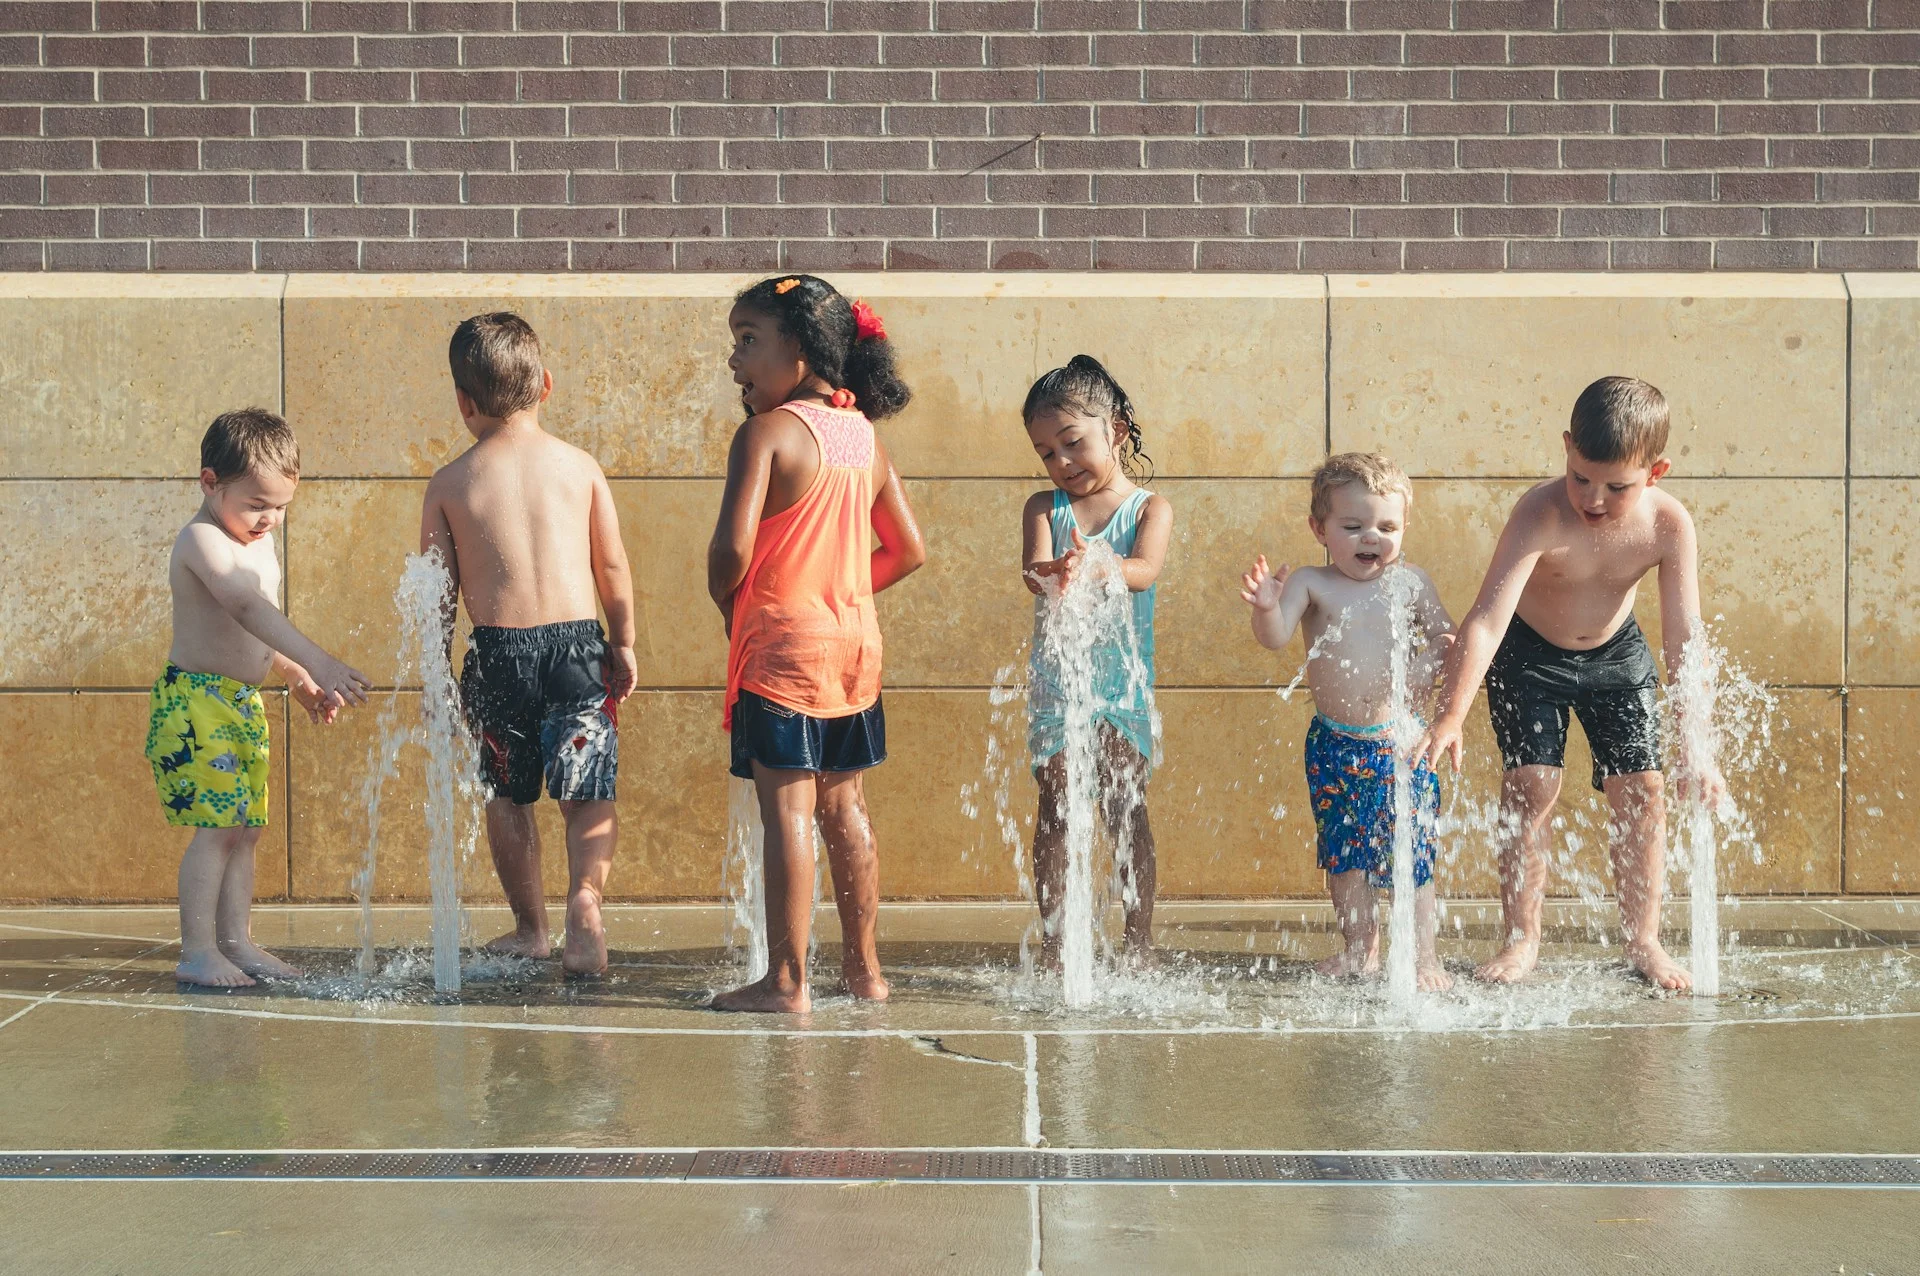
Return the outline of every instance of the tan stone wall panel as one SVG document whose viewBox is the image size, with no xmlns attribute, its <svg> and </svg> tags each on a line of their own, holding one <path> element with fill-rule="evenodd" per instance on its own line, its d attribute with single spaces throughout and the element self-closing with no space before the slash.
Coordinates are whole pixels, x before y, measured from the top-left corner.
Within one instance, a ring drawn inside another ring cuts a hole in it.
<svg viewBox="0 0 1920 1276">
<path fill-rule="evenodd" d="M 0 792 L 0 901 L 165 902 L 175 899 L 178 867 L 193 830 L 168 826 L 144 751 L 150 711 L 146 692 L 66 694 L 29 693 L 0 694 L 0 736 L 30 745 L 8 751 L 8 780 Z M 288 803 L 285 696 L 268 692 L 271 743 L 269 821 L 255 852 L 255 897 L 261 900 L 286 899 Z"/>
<path fill-rule="evenodd" d="M 726 738 L 719 728 L 719 696 L 714 693 L 639 692 L 621 706 L 623 755 L 618 804 L 621 834 L 608 892 L 612 899 L 718 896 L 726 833 Z M 365 779 L 387 696 L 379 696 L 371 709 L 343 716 L 333 727 L 316 727 L 299 715 L 293 728 L 291 783 L 302 799 L 293 820 L 291 861 L 294 898 L 312 900 L 346 899 L 366 854 L 368 827 Z M 424 750 L 408 745 L 384 790 L 375 895 L 380 899 L 425 899 L 428 882 L 424 825 Z M 556 804 L 542 796 L 536 807 L 543 844 L 543 880 L 550 899 L 563 899 L 567 880 L 564 829 Z M 463 862 L 462 898 L 469 902 L 499 902 L 500 894 L 483 832 Z M 419 694 L 405 691 L 397 696 L 398 721 L 417 721 Z"/>
<path fill-rule="evenodd" d="M 1920 844 L 1913 832 L 1920 823 L 1920 690 L 1858 688 L 1849 693 L 1845 887 L 1851 893 L 1920 894 Z"/>
<path fill-rule="evenodd" d="M 1032 627 L 1032 597 L 1020 578 L 1021 514 L 1026 498 L 1045 484 L 1013 480 L 948 480 L 907 480 L 906 493 L 927 545 L 928 563 L 877 598 L 884 647 L 884 673 L 888 687 L 991 686 L 1008 670 L 1023 679 Z"/>
<path fill-rule="evenodd" d="M 1920 501 L 1920 480 L 1854 479 L 1851 490 L 1851 519 L 1848 540 L 1850 562 L 1848 576 L 1849 678 L 1867 685 L 1910 685 L 1920 683 L 1920 527 L 1915 518 L 1916 503 Z"/>
<path fill-rule="evenodd" d="M 0 431 L 0 477 L 184 477 L 199 473 L 199 442 L 211 420 L 222 411 L 249 406 L 280 408 L 280 276 L 76 277 L 16 276 L 0 283 L 0 396 L 9 406 L 8 427 Z"/>
<path fill-rule="evenodd" d="M 0 603 L 0 687 L 146 687 L 162 672 L 171 642 L 171 599 L 167 575 L 172 543 L 201 503 L 196 484 L 184 481 L 68 481 L 12 481 L 0 485 L 0 580 L 7 584 Z"/>
<path fill-rule="evenodd" d="M 636 613 L 636 646 L 640 685 L 660 687 L 719 687 L 725 684 L 728 641 L 722 617 L 707 594 L 706 557 L 724 486 L 721 481 L 652 480 L 612 480 L 610 484 L 631 569 Z"/>
<path fill-rule="evenodd" d="M 1852 297 L 1852 397 L 1851 466 L 1854 476 L 1920 476 L 1920 362 L 1914 358 L 1915 333 L 1920 333 L 1920 278 L 1907 274 L 1850 274 L 1845 277 Z"/>
<path fill-rule="evenodd" d="M 1674 410 L 1669 454 L 1684 473 L 1719 475 L 1839 475 L 1844 463 L 1847 334 L 1845 290 L 1832 277 L 1544 276 L 1533 277 L 1334 276 L 1330 280 L 1330 390 L 1333 451 L 1385 449 L 1413 474 L 1435 477 L 1552 475 L 1562 466 L 1561 436 L 1579 390 L 1601 374 L 1634 374 L 1661 386 Z"/>
<path fill-rule="evenodd" d="M 378 686 L 393 686 L 402 630 L 394 599 L 407 556 L 418 550 L 423 482 L 399 480 L 370 481 L 318 479 L 303 481 L 286 523 L 289 565 L 287 584 L 289 619 L 324 650 L 364 672 Z M 456 624 L 456 642 L 463 650 L 468 625 Z M 409 675 L 409 685 L 417 684 L 417 672 Z"/>
</svg>

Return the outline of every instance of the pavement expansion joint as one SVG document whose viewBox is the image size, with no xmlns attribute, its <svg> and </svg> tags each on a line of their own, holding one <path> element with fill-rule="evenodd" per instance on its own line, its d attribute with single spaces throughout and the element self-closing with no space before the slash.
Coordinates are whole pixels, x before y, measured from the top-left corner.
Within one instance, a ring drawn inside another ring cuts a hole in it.
<svg viewBox="0 0 1920 1276">
<path fill-rule="evenodd" d="M 169 1180 L 402 1181 L 568 1180 L 714 1182 L 866 1182 L 1180 1184 L 1353 1186 L 1865 1187 L 1920 1188 L 1920 1155 L 1809 1155 L 1805 1154 L 1145 1151 L 963 1148 L 926 1149 L 721 1149 L 652 1150 L 201 1152 L 28 1152 L 0 1154 L 0 1181 L 165 1181 Z"/>
</svg>

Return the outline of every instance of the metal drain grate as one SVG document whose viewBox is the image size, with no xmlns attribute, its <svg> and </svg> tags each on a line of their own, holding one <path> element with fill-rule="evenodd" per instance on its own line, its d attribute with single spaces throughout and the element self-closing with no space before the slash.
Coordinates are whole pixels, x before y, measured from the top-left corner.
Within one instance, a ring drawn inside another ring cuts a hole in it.
<svg viewBox="0 0 1920 1276">
<path fill-rule="evenodd" d="M 972 1149 L 718 1149 L 690 1151 L 608 1150 L 604 1151 L 75 1153 L 0 1153 L 0 1180 L 390 1180 L 450 1181 L 556 1179 L 814 1182 L 913 1180 L 988 1183 L 1190 1183 L 1351 1185 L 1356 1186 L 1527 1185 L 1920 1187 L 1920 1156 L 1656 1154 L 1156 1152 Z"/>
</svg>

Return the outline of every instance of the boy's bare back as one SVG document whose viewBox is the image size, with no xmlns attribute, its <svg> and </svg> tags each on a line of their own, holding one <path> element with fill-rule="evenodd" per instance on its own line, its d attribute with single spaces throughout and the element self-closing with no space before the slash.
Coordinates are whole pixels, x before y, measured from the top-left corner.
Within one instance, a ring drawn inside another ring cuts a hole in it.
<svg viewBox="0 0 1920 1276">
<path fill-rule="evenodd" d="M 423 510 L 423 546 L 441 548 L 474 625 L 523 628 L 597 617 L 595 570 L 602 546 L 619 541 L 610 489 L 598 464 L 585 452 L 551 436 L 533 422 L 520 419 L 495 430 L 435 474 L 428 487 Z"/>
<path fill-rule="evenodd" d="M 1568 500 L 1565 481 L 1557 478 L 1535 486 L 1518 502 L 1493 559 L 1483 597 L 1520 589 L 1512 612 L 1549 642 L 1567 650 L 1588 650 L 1610 639 L 1632 612 L 1636 588 L 1647 572 L 1660 567 L 1668 584 L 1674 575 L 1693 576 L 1694 528 L 1682 503 L 1657 487 L 1649 488 L 1624 519 L 1595 527 Z"/>
</svg>

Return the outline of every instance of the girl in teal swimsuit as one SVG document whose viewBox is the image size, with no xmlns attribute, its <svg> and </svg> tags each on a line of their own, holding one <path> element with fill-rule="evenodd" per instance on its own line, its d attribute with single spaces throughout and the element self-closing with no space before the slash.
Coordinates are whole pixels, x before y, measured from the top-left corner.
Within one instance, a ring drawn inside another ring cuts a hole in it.
<svg viewBox="0 0 1920 1276">
<path fill-rule="evenodd" d="M 1050 962 L 1057 959 L 1066 865 L 1066 711 L 1062 672 L 1045 650 L 1049 584 L 1055 593 L 1080 570 L 1118 570 L 1131 596 L 1130 627 L 1088 649 L 1097 746 L 1099 806 L 1120 855 L 1127 952 L 1138 957 L 1149 951 L 1156 876 L 1154 843 L 1144 799 L 1161 729 L 1152 694 L 1154 675 L 1153 623 L 1155 583 L 1162 568 L 1174 521 L 1167 499 L 1137 485 L 1135 478 L 1150 482 L 1151 468 L 1129 398 L 1107 370 L 1090 356 L 1079 355 L 1033 384 L 1022 411 L 1028 434 L 1054 486 L 1031 496 L 1023 512 L 1023 580 L 1037 597 L 1029 695 L 1029 751 L 1040 794 L 1033 849 L 1036 886 L 1044 925 L 1043 951 Z M 1111 549 L 1119 565 L 1102 555 L 1090 565 L 1085 552 L 1097 541 Z"/>
</svg>

